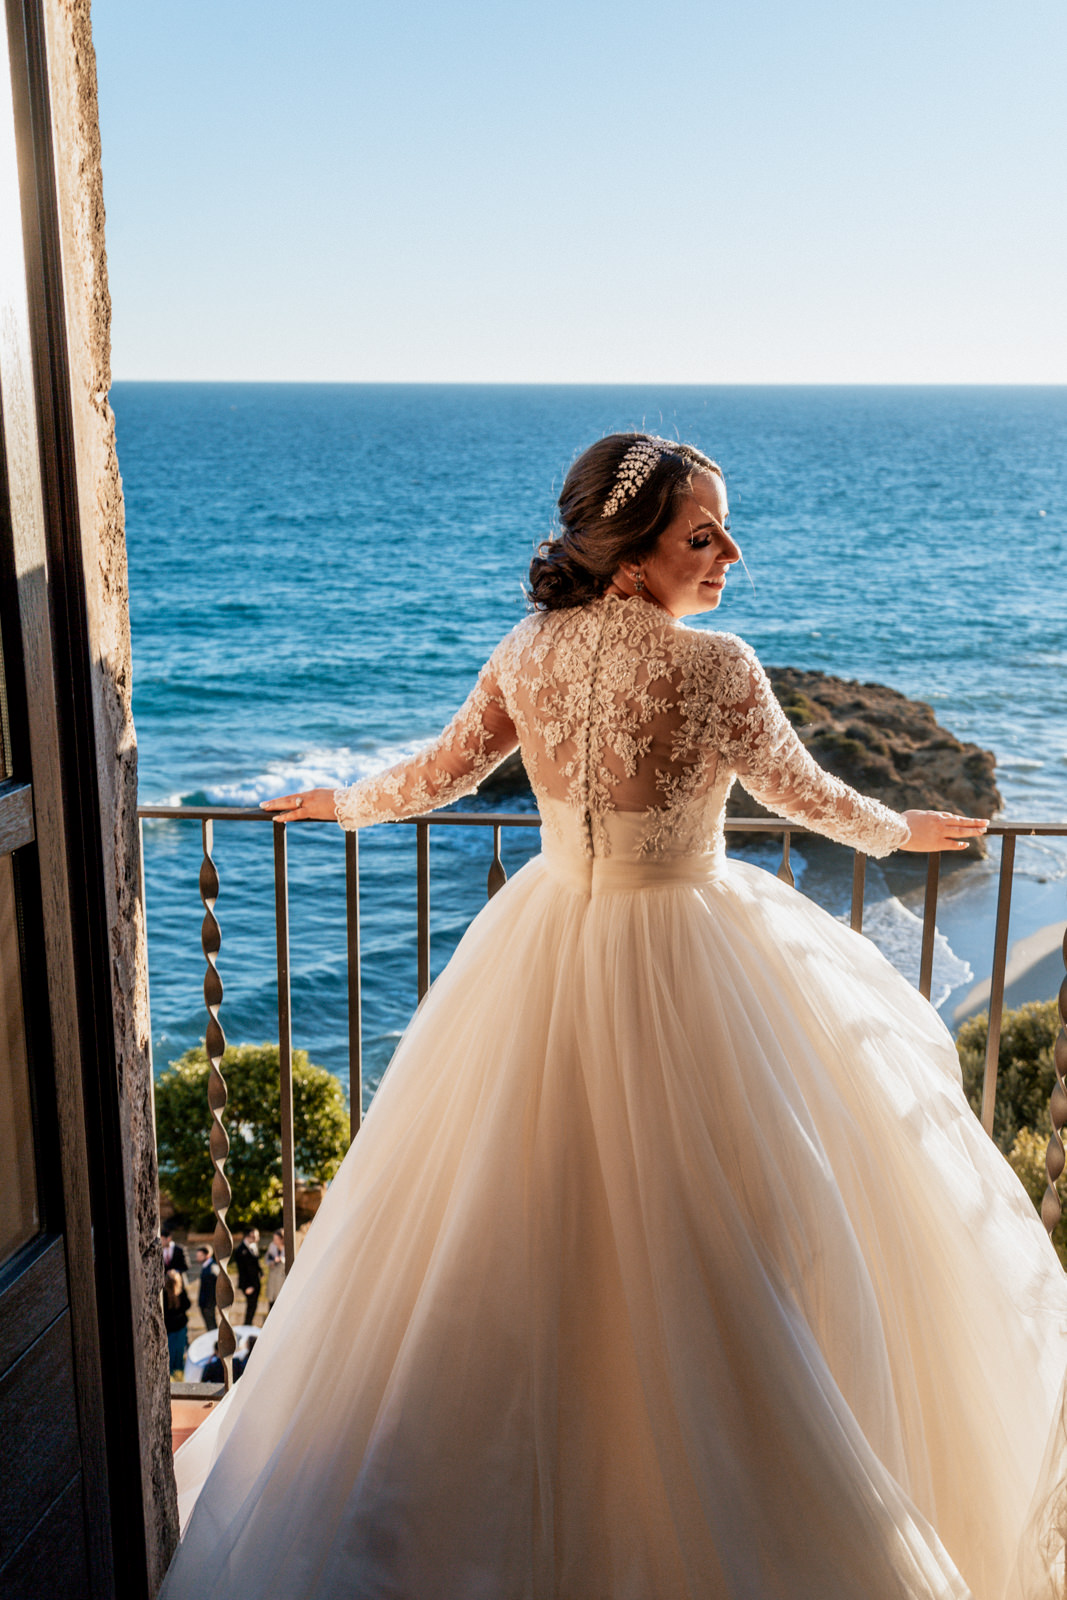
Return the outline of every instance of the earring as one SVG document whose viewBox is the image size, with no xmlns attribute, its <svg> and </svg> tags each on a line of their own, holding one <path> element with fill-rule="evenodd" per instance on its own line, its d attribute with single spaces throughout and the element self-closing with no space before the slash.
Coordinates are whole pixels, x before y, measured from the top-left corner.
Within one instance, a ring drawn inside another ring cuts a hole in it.
<svg viewBox="0 0 1067 1600">
<path fill-rule="evenodd" d="M 638 567 L 633 574 L 633 580 L 635 589 L 635 593 L 640 594 L 643 592 L 645 585 L 641 571 Z"/>
</svg>

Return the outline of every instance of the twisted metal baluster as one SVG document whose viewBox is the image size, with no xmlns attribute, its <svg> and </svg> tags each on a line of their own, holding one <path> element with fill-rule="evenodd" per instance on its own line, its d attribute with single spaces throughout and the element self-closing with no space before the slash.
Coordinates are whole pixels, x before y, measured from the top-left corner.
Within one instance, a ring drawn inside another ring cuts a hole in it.
<svg viewBox="0 0 1067 1600">
<path fill-rule="evenodd" d="M 229 1141 L 222 1119 L 227 1104 L 227 1086 L 220 1070 L 226 1038 L 217 1017 L 223 994 L 223 985 L 214 962 L 221 944 L 221 935 L 214 909 L 219 890 L 219 879 L 211 853 L 213 842 L 213 822 L 207 818 L 202 824 L 203 857 L 199 878 L 199 890 L 205 909 L 201 937 L 205 962 L 204 997 L 209 1016 L 205 1039 L 206 1052 L 209 1060 L 208 1101 L 211 1117 L 209 1148 L 213 1171 L 211 1195 L 216 1222 L 213 1241 L 214 1254 L 219 1270 L 216 1280 L 216 1307 L 218 1314 L 217 1352 L 223 1364 L 225 1386 L 228 1390 L 232 1382 L 232 1359 L 236 1346 L 235 1335 L 225 1313 L 234 1300 L 234 1291 L 226 1268 L 233 1248 L 232 1236 L 225 1221 L 232 1194 L 223 1168 L 229 1149 Z"/>
<path fill-rule="evenodd" d="M 1058 1003 L 1061 1025 L 1054 1045 L 1053 1056 L 1055 1079 L 1050 1101 L 1050 1113 L 1052 1132 L 1046 1153 L 1047 1186 L 1041 1205 L 1042 1220 L 1049 1234 L 1053 1233 L 1061 1217 L 1062 1209 L 1056 1185 L 1065 1165 L 1065 1149 L 1062 1131 L 1067 1123 L 1067 974 L 1059 988 Z M 1067 932 L 1065 932 L 1063 947 L 1063 961 L 1067 968 Z"/>
<path fill-rule="evenodd" d="M 493 825 L 493 857 L 488 871 L 487 888 L 487 899 L 491 899 L 507 880 L 507 875 L 501 859 L 501 825 Z"/>
</svg>

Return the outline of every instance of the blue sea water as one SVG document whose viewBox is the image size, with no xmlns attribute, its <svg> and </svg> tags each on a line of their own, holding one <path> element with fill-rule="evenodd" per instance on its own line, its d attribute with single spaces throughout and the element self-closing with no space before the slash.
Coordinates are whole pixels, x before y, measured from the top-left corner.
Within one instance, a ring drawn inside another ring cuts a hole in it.
<svg viewBox="0 0 1067 1600">
<path fill-rule="evenodd" d="M 521 584 L 535 545 L 552 531 L 555 498 L 573 456 L 605 431 L 643 425 L 693 442 L 722 462 L 751 581 L 735 568 L 721 610 L 700 624 L 740 632 L 768 664 L 791 664 L 888 684 L 930 702 L 947 728 L 996 751 L 1006 816 L 1049 820 L 1067 815 L 1067 632 L 1067 389 L 689 388 L 116 384 L 112 392 L 125 492 L 142 802 L 249 804 L 292 789 L 350 781 L 395 759 L 435 733 L 465 696 L 484 657 L 524 610 Z M 343 855 L 341 831 L 317 825 L 289 832 L 295 1042 L 347 1078 Z M 159 820 L 144 825 L 155 1068 L 203 1036 L 199 826 Z M 372 1091 L 415 1004 L 415 830 L 378 828 L 361 835 L 367 1093 Z M 270 826 L 216 824 L 224 1029 L 232 1042 L 277 1037 Z M 433 834 L 432 922 L 436 973 L 484 896 L 488 841 L 482 830 L 440 829 Z M 913 884 L 872 871 L 870 929 L 905 970 L 917 959 Z M 1025 842 L 1018 853 L 1022 914 L 1052 920 L 1036 887 L 1067 878 L 1067 852 L 1057 843 Z M 949 1004 L 984 960 L 963 916 L 939 956 L 939 996 Z M 813 862 L 804 884 L 835 911 L 844 907 L 845 877 Z M 512 870 L 537 846 L 535 830 L 505 834 L 504 863 Z M 987 882 L 992 867 L 975 867 L 970 882 Z"/>
</svg>

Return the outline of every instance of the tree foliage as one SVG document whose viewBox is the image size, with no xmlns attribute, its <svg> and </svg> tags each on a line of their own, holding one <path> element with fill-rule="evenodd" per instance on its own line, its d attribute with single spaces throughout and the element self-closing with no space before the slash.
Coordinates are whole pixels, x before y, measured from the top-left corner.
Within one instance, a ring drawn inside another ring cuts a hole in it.
<svg viewBox="0 0 1067 1600">
<path fill-rule="evenodd" d="M 229 1215 L 232 1222 L 270 1224 L 280 1216 L 282 1194 L 279 1047 L 275 1044 L 227 1046 L 221 1067 L 229 1095 L 223 1121 L 231 1143 L 225 1169 L 233 1194 Z M 186 1214 L 195 1225 L 211 1225 L 211 1167 L 208 1139 L 211 1122 L 207 1097 L 209 1062 L 202 1044 L 171 1063 L 155 1084 L 157 1143 L 160 1181 L 179 1212 Z M 310 1064 L 306 1050 L 293 1050 L 293 1097 L 296 1176 L 309 1183 L 328 1182 L 336 1171 L 349 1143 L 349 1119 L 340 1082 L 324 1068 Z"/>
<path fill-rule="evenodd" d="M 1057 1001 L 1032 1002 L 1003 1014 L 998 1057 L 998 1072 L 993 1134 L 999 1148 L 1008 1155 L 1021 1129 L 1049 1129 L 1048 1106 L 1054 1080 L 1053 1046 L 1060 1027 Z M 989 1016 L 983 1012 L 962 1025 L 956 1041 L 961 1063 L 965 1090 L 973 1110 L 980 1112 Z"/>
</svg>

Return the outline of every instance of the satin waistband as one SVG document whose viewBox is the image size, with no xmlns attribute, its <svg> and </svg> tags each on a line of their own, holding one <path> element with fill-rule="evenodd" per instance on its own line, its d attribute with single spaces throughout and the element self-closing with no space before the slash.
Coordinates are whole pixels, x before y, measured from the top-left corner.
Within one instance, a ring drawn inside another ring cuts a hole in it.
<svg viewBox="0 0 1067 1600">
<path fill-rule="evenodd" d="M 724 856 L 711 854 L 650 859 L 638 861 L 616 857 L 584 857 L 542 848 L 542 858 L 550 874 L 560 882 L 577 891 L 591 896 L 650 888 L 707 885 L 722 877 L 725 864 Z"/>
</svg>

